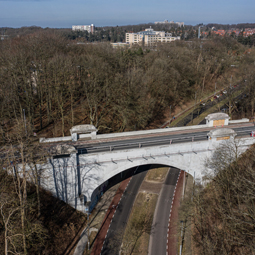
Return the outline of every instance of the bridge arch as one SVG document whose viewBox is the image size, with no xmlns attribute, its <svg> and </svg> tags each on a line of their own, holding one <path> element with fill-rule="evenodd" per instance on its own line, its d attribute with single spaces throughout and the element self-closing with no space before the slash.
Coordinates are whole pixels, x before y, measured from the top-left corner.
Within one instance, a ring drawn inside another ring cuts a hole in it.
<svg viewBox="0 0 255 255">
<path fill-rule="evenodd" d="M 114 175 L 101 184 L 95 188 L 91 195 L 91 197 L 89 201 L 91 201 L 91 209 L 92 209 L 94 205 L 98 203 L 99 198 L 109 189 L 113 186 L 121 182 L 126 179 L 142 172 L 147 172 L 154 169 L 162 167 L 166 167 L 177 168 L 169 164 L 156 163 L 150 164 L 152 163 L 145 163 L 147 164 L 139 165 L 134 165 L 134 166 L 130 168 L 126 168 L 122 171 L 118 170 L 116 175 Z"/>
<path fill-rule="evenodd" d="M 86 165 L 85 170 L 87 178 L 83 178 L 84 182 L 82 184 L 82 192 L 86 197 L 87 201 L 92 201 L 93 203 L 94 198 L 92 195 L 94 191 L 107 180 L 119 173 L 131 168 L 139 165 L 154 164 L 171 166 L 183 170 L 199 179 L 202 179 L 206 161 L 220 144 L 225 143 L 225 140 L 219 139 L 217 137 L 210 140 L 179 144 L 172 144 L 156 147 L 148 147 L 131 150 L 114 151 L 97 154 L 88 154 L 80 155 L 80 160 L 81 164 Z M 251 139 L 242 141 L 245 151 Z M 94 174 L 90 175 L 90 171 Z M 97 179 L 93 178 L 97 175 Z M 229 141 L 234 139 L 232 137 Z"/>
</svg>

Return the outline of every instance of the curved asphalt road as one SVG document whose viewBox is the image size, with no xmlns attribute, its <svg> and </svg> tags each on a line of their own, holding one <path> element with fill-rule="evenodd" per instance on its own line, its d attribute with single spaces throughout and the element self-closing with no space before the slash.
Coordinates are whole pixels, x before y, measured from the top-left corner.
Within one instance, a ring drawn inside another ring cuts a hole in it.
<svg viewBox="0 0 255 255">
<path fill-rule="evenodd" d="M 140 166 L 137 171 L 135 176 L 133 176 L 126 190 L 125 191 L 116 211 L 106 237 L 101 253 L 103 255 L 118 255 L 119 253 L 124 233 L 129 216 L 141 184 L 142 183 L 147 172 L 150 168 L 150 164 L 145 166 Z M 149 250 L 149 255 L 166 255 L 167 236 L 169 217 L 173 195 L 176 184 L 180 170 L 175 168 L 171 168 L 168 173 L 166 177 L 165 181 L 162 187 L 155 211 L 150 239 Z"/>
<path fill-rule="evenodd" d="M 140 166 L 134 170 L 134 175 L 130 181 L 120 201 L 113 218 L 106 237 L 101 253 L 103 255 L 119 255 L 120 248 L 122 243 L 123 236 L 130 213 L 141 184 L 142 183 L 147 172 L 150 168 L 150 165 L 146 165 L 144 166 Z"/>
<path fill-rule="evenodd" d="M 166 255 L 167 237 L 168 229 L 169 215 L 171 208 L 172 200 L 175 188 L 180 170 L 176 168 L 170 168 L 163 185 L 158 199 L 154 215 L 149 245 L 149 255 Z"/>
</svg>

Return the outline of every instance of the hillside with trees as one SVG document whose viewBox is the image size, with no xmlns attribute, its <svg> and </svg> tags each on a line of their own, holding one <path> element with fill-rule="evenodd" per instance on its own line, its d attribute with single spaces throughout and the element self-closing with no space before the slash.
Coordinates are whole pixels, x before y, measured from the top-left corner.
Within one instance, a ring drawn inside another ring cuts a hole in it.
<svg viewBox="0 0 255 255">
<path fill-rule="evenodd" d="M 6 174 L 6 172 L 1 170 L 0 174 L 0 248 L 1 254 L 50 254 L 62 254 L 71 247 L 72 242 L 84 225 L 86 221 L 86 217 L 82 214 L 58 199 L 54 197 L 48 192 L 40 189 L 40 211 L 38 215 L 35 186 L 28 182 L 26 189 L 26 197 L 24 197 L 24 190 L 22 186 L 20 191 L 18 188 L 19 182 L 22 184 L 22 180 L 14 180 L 11 176 Z M 22 200 L 20 199 L 20 195 L 22 195 Z"/>
<path fill-rule="evenodd" d="M 246 75 L 251 68 L 249 64 L 254 58 L 254 53 L 245 54 L 247 49 L 232 38 L 217 38 L 200 43 L 199 41 L 187 42 L 183 41 L 160 45 L 155 49 L 134 47 L 129 49 L 114 49 L 107 43 L 78 45 L 58 34 L 49 31 L 45 31 L 9 40 L 5 40 L 0 43 L 0 110 L 1 138 L 4 142 L 6 132 L 13 124 L 13 120 L 20 118 L 24 119 L 33 126 L 34 132 L 44 135 L 55 136 L 67 135 L 71 126 L 79 124 L 94 124 L 100 133 L 145 129 L 157 120 L 163 120 L 166 109 L 171 105 L 173 110 L 183 102 L 194 100 L 195 92 L 197 92 L 197 100 L 213 89 L 216 81 L 218 87 L 224 87 L 230 80 L 251 79 Z M 238 63 L 240 68 L 233 70 L 230 65 Z"/>
<path fill-rule="evenodd" d="M 205 188 L 197 186 L 193 202 L 193 215 L 192 215 L 194 250 L 196 254 L 212 255 L 215 254 L 231 255 L 238 254 L 254 254 L 255 246 L 255 210 L 254 206 L 255 198 L 254 196 L 255 192 L 255 148 L 253 147 L 240 157 L 237 157 L 237 152 L 238 146 L 226 144 L 215 153 L 214 157 L 209 163 L 211 172 L 208 183 Z"/>
<path fill-rule="evenodd" d="M 17 119 L 13 130 L 9 130 L 5 137 L 5 143 L 1 146 L 0 153 L 0 254 L 25 254 L 64 254 L 64 252 L 72 248 L 72 243 L 82 229 L 86 222 L 86 218 L 83 213 L 77 211 L 66 203 L 55 197 L 48 191 L 44 190 L 41 186 L 42 179 L 41 174 L 43 170 L 41 165 L 51 156 L 49 152 L 42 147 L 37 138 L 33 137 L 32 132 L 32 127 L 28 122 L 25 127 L 22 120 Z"/>
</svg>

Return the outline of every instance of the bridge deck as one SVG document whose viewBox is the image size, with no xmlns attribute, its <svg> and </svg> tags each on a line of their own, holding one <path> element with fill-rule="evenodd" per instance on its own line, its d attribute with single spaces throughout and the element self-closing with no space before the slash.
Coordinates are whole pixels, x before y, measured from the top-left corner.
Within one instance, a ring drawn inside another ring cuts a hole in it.
<svg viewBox="0 0 255 255">
<path fill-rule="evenodd" d="M 212 129 L 221 128 L 236 128 L 249 127 L 254 128 L 254 124 L 250 122 L 248 123 L 234 124 L 226 126 L 220 127 L 222 126 L 212 127 L 204 127 L 199 129 L 181 130 L 176 130 L 172 131 L 169 127 L 166 132 L 162 133 L 150 134 L 143 134 L 128 136 L 115 137 L 99 139 L 91 140 L 86 140 L 80 139 L 76 142 L 71 142 L 72 145 L 76 147 L 81 147 L 84 145 L 101 143 L 117 141 L 122 141 L 143 138 L 155 137 L 159 137 L 169 135 L 187 134 L 196 133 L 203 131 L 211 131 Z"/>
</svg>

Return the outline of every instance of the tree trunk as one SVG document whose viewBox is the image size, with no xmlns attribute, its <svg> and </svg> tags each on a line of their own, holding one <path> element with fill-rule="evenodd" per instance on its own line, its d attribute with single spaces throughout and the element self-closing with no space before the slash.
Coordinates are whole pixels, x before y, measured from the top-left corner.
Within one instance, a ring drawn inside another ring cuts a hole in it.
<svg viewBox="0 0 255 255">
<path fill-rule="evenodd" d="M 39 178 L 37 166 L 35 162 L 34 161 L 35 175 L 35 179 L 36 177 L 35 183 L 36 187 L 37 201 L 37 210 L 38 208 L 37 216 L 40 217 L 40 197 L 39 182 Z"/>
</svg>

